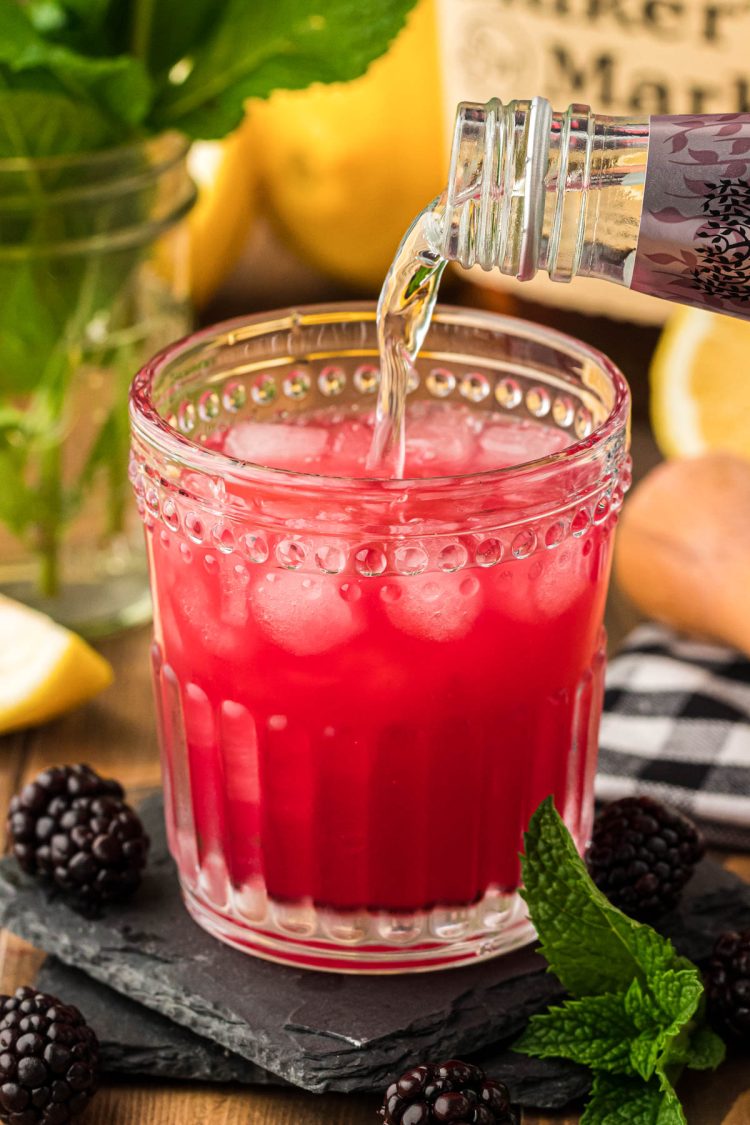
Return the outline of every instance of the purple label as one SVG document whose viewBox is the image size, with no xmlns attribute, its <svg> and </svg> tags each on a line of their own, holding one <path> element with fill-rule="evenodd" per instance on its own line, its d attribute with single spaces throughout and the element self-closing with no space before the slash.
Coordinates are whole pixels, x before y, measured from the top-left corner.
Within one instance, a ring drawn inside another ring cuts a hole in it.
<svg viewBox="0 0 750 1125">
<path fill-rule="evenodd" d="M 650 124 L 650 137 L 644 203 L 631 288 L 656 296 L 746 317 L 750 316 L 750 115 L 726 114 L 718 115 L 652 117 Z"/>
</svg>

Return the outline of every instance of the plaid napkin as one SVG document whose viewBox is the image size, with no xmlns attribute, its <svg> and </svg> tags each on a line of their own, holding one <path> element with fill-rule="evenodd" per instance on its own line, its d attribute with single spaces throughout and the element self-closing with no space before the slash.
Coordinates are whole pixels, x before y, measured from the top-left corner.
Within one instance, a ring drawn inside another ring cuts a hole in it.
<svg viewBox="0 0 750 1125">
<path fill-rule="evenodd" d="M 735 651 L 716 645 L 684 639 L 665 627 L 651 624 L 638 627 L 608 667 L 596 791 L 597 799 L 608 801 L 637 793 L 676 805 L 699 823 L 710 843 L 730 848 L 750 850 L 750 661 Z"/>
</svg>

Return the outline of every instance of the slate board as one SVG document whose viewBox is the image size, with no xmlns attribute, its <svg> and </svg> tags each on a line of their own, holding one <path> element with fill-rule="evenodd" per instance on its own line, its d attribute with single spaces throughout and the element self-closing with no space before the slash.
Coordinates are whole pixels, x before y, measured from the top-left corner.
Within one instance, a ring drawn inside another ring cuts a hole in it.
<svg viewBox="0 0 750 1125">
<path fill-rule="evenodd" d="M 53 957 L 48 957 L 37 974 L 36 987 L 78 1007 L 99 1037 L 103 1072 L 114 1075 L 136 1075 L 210 1082 L 258 1085 L 283 1085 L 282 1079 L 118 993 Z"/>
<path fill-rule="evenodd" d="M 90 978 L 80 970 L 65 965 L 54 957 L 48 957 L 37 974 L 36 987 L 77 1006 L 97 1033 L 100 1041 L 103 1073 L 123 1077 L 144 1076 L 193 1081 L 258 1085 L 283 1085 L 284 1080 L 182 1027 Z M 489 1047 L 473 1057 L 489 1074 L 506 1082 L 516 1103 L 543 1109 L 560 1108 L 583 1096 L 589 1088 L 590 1078 L 586 1069 L 561 1060 L 535 1060 L 520 1056 L 507 1047 Z"/>
<path fill-rule="evenodd" d="M 30 942 L 199 1035 L 309 1091 L 382 1089 L 391 1075 L 418 1058 L 462 1056 L 516 1036 L 531 1015 L 561 996 L 558 984 L 544 969 L 544 962 L 529 948 L 471 967 L 433 973 L 372 978 L 313 972 L 283 967 L 245 955 L 212 939 L 187 917 L 165 841 L 160 797 L 147 800 L 140 810 L 153 841 L 149 869 L 137 897 L 96 921 L 86 921 L 21 873 L 12 858 L 0 862 L 0 923 Z M 750 927 L 750 887 L 715 863 L 704 861 L 681 911 L 666 928 L 680 949 L 695 960 L 708 956 L 716 934 L 727 927 Z"/>
</svg>

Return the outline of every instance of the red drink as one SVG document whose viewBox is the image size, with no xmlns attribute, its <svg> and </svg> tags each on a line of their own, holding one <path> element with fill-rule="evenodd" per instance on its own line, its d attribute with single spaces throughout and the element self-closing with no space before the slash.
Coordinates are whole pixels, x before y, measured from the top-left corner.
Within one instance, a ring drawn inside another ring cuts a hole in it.
<svg viewBox="0 0 750 1125">
<path fill-rule="evenodd" d="M 191 911 L 214 933 L 254 952 L 317 967 L 383 970 L 457 963 L 512 947 L 529 937 L 519 895 L 518 848 L 531 812 L 549 792 L 581 845 L 588 834 L 603 667 L 602 620 L 615 511 L 621 500 L 626 396 L 616 371 L 597 435 L 594 392 L 575 385 L 547 391 L 541 374 L 528 370 L 515 338 L 518 373 L 509 377 L 497 340 L 487 354 L 438 367 L 426 352 L 422 381 L 407 414 L 406 481 L 362 480 L 373 425 L 362 355 L 321 363 L 309 357 L 290 370 L 251 372 L 246 403 L 232 418 L 232 397 L 245 382 L 225 367 L 223 393 L 199 384 L 194 395 L 158 407 L 203 444 L 179 449 L 167 468 L 136 417 L 143 406 L 136 389 L 135 476 L 146 519 L 155 607 L 155 668 L 171 843 Z M 311 401 L 294 413 L 294 394 L 258 403 L 270 379 L 292 392 L 297 378 Z M 563 338 L 547 336 L 548 361 L 556 349 L 593 354 Z M 335 409 L 325 402 L 336 373 L 348 385 Z M 187 370 L 187 345 L 155 368 Z M 499 318 L 456 315 L 497 329 Z M 520 338 L 536 335 L 530 326 L 515 326 Z"/>
</svg>

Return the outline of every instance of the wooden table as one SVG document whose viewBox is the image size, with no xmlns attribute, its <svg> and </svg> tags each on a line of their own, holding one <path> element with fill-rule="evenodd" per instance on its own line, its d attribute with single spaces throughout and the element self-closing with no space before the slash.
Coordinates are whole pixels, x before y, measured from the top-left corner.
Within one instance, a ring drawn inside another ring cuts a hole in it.
<svg viewBox="0 0 750 1125">
<path fill-rule="evenodd" d="M 4 810 L 12 793 L 48 765 L 87 762 L 105 775 L 119 777 L 133 802 L 161 783 L 147 658 L 148 632 L 145 628 L 111 640 L 100 646 L 117 671 L 115 684 L 91 704 L 43 728 L 0 741 L 0 804 Z M 376 1098 L 350 1096 L 316 1096 L 298 1092 L 148 1082 L 106 1083 L 83 1120 L 90 1125 L 274 1125 L 375 1125 Z M 729 1061 L 716 1075 L 689 1074 L 680 1088 L 690 1125 L 750 1125 L 750 1056 Z M 0 933 L 0 988 L 4 993 L 33 980 L 44 955 L 7 933 Z M 617 640 L 633 623 L 633 612 L 614 590 L 609 602 L 608 621 L 610 636 Z M 576 1116 L 525 1114 L 523 1125 L 575 1125 Z M 645 435 L 634 433 L 641 470 L 653 460 L 653 452 Z M 750 881 L 750 856 L 726 856 L 726 864 Z"/>
</svg>

